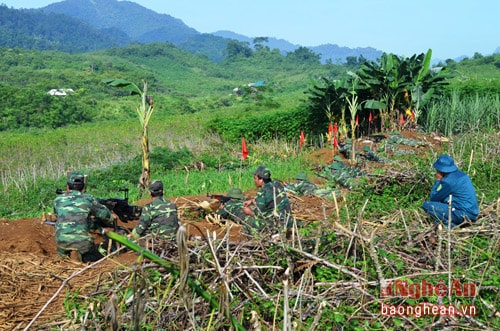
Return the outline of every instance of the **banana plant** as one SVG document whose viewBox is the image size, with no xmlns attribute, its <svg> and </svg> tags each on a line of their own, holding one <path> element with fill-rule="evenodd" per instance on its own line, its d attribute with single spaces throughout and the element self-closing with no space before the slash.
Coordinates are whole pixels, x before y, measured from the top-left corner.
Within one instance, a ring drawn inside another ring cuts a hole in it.
<svg viewBox="0 0 500 331">
<path fill-rule="evenodd" d="M 150 153 L 149 146 L 148 127 L 149 121 L 154 111 L 154 105 L 151 96 L 147 95 L 147 82 L 143 80 L 143 88 L 142 90 L 134 83 L 121 79 L 104 79 L 101 81 L 109 86 L 122 88 L 130 92 L 131 95 L 139 95 L 141 98 L 141 104 L 136 108 L 136 112 L 141 125 L 142 130 L 140 139 L 142 151 L 142 173 L 139 179 L 139 193 L 138 191 L 139 198 L 141 198 L 149 185 L 151 173 L 149 155 Z"/>
<path fill-rule="evenodd" d="M 324 86 L 314 85 L 310 91 L 309 102 L 310 100 L 309 109 L 310 113 L 309 118 L 309 122 L 312 123 L 310 130 L 317 135 L 325 129 L 321 124 L 336 122 L 340 123 L 339 131 L 341 136 L 347 136 L 347 128 L 345 114 L 346 106 L 345 101 L 345 97 L 348 93 L 347 82 L 346 80 L 332 80 L 325 77 L 321 77 Z"/>
<path fill-rule="evenodd" d="M 439 92 L 443 86 L 447 84 L 445 81 L 445 77 L 442 73 L 442 68 L 437 68 L 431 69 L 432 50 L 430 48 L 426 54 L 422 54 L 412 57 L 408 60 L 413 68 L 411 77 L 413 78 L 411 86 L 411 106 L 413 109 L 415 116 L 415 122 L 418 122 L 418 119 L 422 113 L 424 108 Z"/>
<path fill-rule="evenodd" d="M 397 55 L 384 53 L 378 63 L 372 62 L 365 62 L 362 67 L 358 70 L 358 75 L 361 83 L 365 84 L 371 92 L 372 98 L 367 100 L 365 107 L 379 110 L 381 119 L 381 130 L 383 131 L 388 128 L 394 129 L 396 125 L 397 111 L 398 102 L 406 89 L 410 81 L 406 69 L 406 64 Z"/>
<path fill-rule="evenodd" d="M 422 109 L 440 90 L 443 85 L 446 84 L 444 75 L 439 74 L 437 70 L 431 70 L 430 65 L 433 50 L 429 49 L 426 54 L 414 55 L 410 57 L 399 58 L 398 56 L 384 53 L 378 63 L 370 62 L 366 62 L 358 72 L 362 82 L 371 90 L 372 98 L 367 101 L 365 108 L 379 109 L 382 121 L 382 128 L 387 127 L 394 129 L 400 114 L 397 112 L 405 109 L 414 110 L 416 119 L 422 113 Z M 411 92 L 411 98 L 407 95 Z"/>
</svg>

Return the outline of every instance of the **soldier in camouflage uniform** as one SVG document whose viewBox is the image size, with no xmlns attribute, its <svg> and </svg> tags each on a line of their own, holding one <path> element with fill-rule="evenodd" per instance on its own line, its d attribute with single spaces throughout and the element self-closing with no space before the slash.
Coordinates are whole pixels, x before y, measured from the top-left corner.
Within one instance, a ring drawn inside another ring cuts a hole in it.
<svg viewBox="0 0 500 331">
<path fill-rule="evenodd" d="M 295 178 L 296 182 L 287 184 L 285 188 L 286 190 L 291 192 L 297 195 L 303 195 L 316 196 L 328 199 L 333 199 L 332 192 L 335 191 L 337 195 L 341 195 L 339 191 L 335 189 L 324 188 L 320 188 L 310 181 L 308 179 L 306 173 L 300 172 Z"/>
<path fill-rule="evenodd" d="M 293 217 L 289 200 L 283 185 L 278 181 L 272 181 L 270 170 L 264 166 L 259 166 L 254 173 L 254 182 L 256 186 L 260 188 L 254 199 L 245 201 L 243 210 L 245 214 L 249 215 L 253 218 L 249 225 L 253 228 L 260 230 L 265 229 L 275 231 L 280 228 L 286 223 L 287 228 L 291 227 Z"/>
<path fill-rule="evenodd" d="M 231 188 L 226 195 L 226 200 L 221 203 L 217 212 L 217 214 L 223 218 L 232 220 L 239 224 L 243 224 L 248 215 L 243 212 L 243 208 L 244 196 L 240 188 Z"/>
<path fill-rule="evenodd" d="M 154 181 L 149 186 L 150 195 L 154 200 L 148 204 L 146 204 L 142 211 L 139 221 L 137 225 L 129 236 L 136 239 L 145 234 L 147 230 L 148 230 L 160 239 L 169 240 L 174 239 L 179 226 L 179 222 L 176 204 L 164 198 L 163 183 L 160 181 Z"/>
<path fill-rule="evenodd" d="M 306 174 L 304 173 L 299 173 L 295 178 L 296 182 L 287 184 L 285 188 L 286 190 L 298 195 L 314 195 L 314 193 L 318 188 L 315 184 L 309 181 Z"/>
<path fill-rule="evenodd" d="M 93 236 L 89 232 L 90 229 L 94 229 L 102 226 L 107 227 L 114 227 L 115 215 L 108 209 L 89 194 L 85 193 L 85 175 L 76 171 L 69 174 L 67 181 L 67 191 L 54 199 L 53 206 L 57 221 L 55 225 L 55 237 L 58 254 L 63 257 L 70 256 L 74 259 L 85 262 L 95 261 L 102 257 L 99 253 L 95 244 Z"/>
<path fill-rule="evenodd" d="M 229 192 L 225 195 L 228 200 L 220 204 L 219 210 L 217 212 L 222 218 L 229 219 L 243 226 L 244 230 L 248 233 L 250 232 L 250 224 L 253 224 L 253 217 L 244 213 L 243 208 L 244 200 L 245 198 L 241 189 L 237 188 L 231 188 Z"/>
</svg>

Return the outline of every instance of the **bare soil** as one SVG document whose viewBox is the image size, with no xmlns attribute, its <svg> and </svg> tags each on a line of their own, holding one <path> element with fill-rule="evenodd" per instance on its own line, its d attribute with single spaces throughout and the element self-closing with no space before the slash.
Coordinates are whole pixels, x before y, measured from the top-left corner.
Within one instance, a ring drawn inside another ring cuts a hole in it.
<svg viewBox="0 0 500 331">
<path fill-rule="evenodd" d="M 82 270 L 87 265 L 58 256 L 54 239 L 54 227 L 44 223 L 41 218 L 23 219 L 12 221 L 0 220 L 0 232 L 2 237 L 0 244 L 0 330 L 22 330 L 35 318 L 31 329 L 63 328 L 68 319 L 65 313 L 64 304 L 67 290 L 82 295 L 99 291 L 99 279 L 106 277 L 117 269 L 129 267 L 137 258 L 136 254 L 129 251 L 108 259 L 72 278 L 64 285 L 68 288 L 58 292 L 64 281 L 74 273 Z M 231 238 L 235 241 L 244 240 L 238 225 L 226 223 L 216 224 L 199 217 L 204 212 L 197 204 L 210 198 L 204 196 L 169 198 L 178 204 L 180 220 L 187 225 L 189 238 L 204 237 L 208 231 L 224 235 L 229 228 Z M 296 215 L 300 215 L 300 219 L 308 221 L 322 220 L 327 215 L 332 215 L 335 211 L 335 205 L 332 201 L 310 196 L 291 196 L 292 208 Z M 330 164 L 334 156 L 331 147 L 311 152 L 310 159 L 319 166 Z M 441 143 L 440 139 L 411 132 L 404 132 L 403 136 L 426 142 L 433 145 L 434 151 Z M 135 226 L 134 222 L 120 224 L 130 230 Z M 373 146 L 373 142 L 366 140 L 359 145 L 360 150 L 364 145 Z M 417 147 L 416 153 L 424 153 L 428 148 Z M 251 197 L 256 193 L 252 190 L 244 193 L 246 197 Z M 143 206 L 148 200 L 135 203 Z M 315 183 L 321 183 L 321 179 L 315 179 Z M 413 148 L 405 145 L 401 148 Z"/>
</svg>

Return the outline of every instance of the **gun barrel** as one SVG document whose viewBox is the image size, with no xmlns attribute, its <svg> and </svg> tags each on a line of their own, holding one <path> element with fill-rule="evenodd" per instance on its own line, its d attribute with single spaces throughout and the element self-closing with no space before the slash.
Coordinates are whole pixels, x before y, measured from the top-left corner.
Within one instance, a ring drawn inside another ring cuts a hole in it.
<svg viewBox="0 0 500 331">
<path fill-rule="evenodd" d="M 220 195 L 214 194 L 216 195 L 211 195 L 210 198 L 213 199 L 219 200 L 220 202 L 224 203 L 230 200 L 231 198 L 227 196 L 221 195 Z"/>
</svg>

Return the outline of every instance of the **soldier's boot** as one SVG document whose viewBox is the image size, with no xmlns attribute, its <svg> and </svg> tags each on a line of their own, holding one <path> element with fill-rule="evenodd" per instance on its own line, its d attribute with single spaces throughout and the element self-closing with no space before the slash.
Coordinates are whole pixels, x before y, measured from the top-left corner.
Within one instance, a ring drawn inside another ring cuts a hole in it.
<svg viewBox="0 0 500 331">
<path fill-rule="evenodd" d="M 82 257 L 81 255 L 78 251 L 74 250 L 72 251 L 71 251 L 69 256 L 71 260 L 79 262 L 82 262 Z"/>
</svg>

